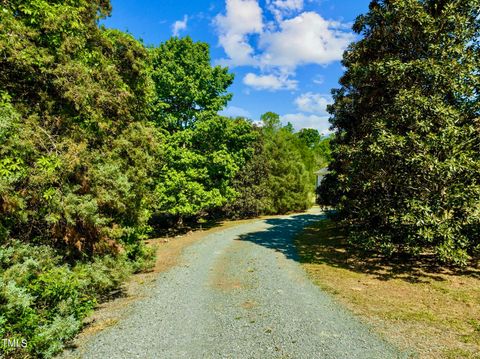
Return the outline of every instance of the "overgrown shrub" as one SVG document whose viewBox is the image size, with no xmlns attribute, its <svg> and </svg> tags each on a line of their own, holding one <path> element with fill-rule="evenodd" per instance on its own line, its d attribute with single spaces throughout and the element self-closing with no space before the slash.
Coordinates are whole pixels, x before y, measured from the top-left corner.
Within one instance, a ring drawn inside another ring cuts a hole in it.
<svg viewBox="0 0 480 359">
<path fill-rule="evenodd" d="M 0 233 L 10 233 L 19 240 L 40 242 L 65 249 L 72 258 L 119 251 L 119 242 L 133 236 L 140 240 L 145 233 L 152 172 L 156 166 L 161 166 L 160 146 L 163 136 L 147 121 L 153 85 L 148 70 L 149 57 L 146 48 L 131 36 L 116 30 L 107 30 L 98 26 L 98 20 L 110 12 L 110 2 L 90 0 L 55 2 L 41 0 L 37 1 L 10 1 L 1 3 L 0 44 Z"/>
<path fill-rule="evenodd" d="M 23 339 L 27 340 L 27 347 L 23 350 L 2 346 L 5 355 L 24 357 L 26 351 L 35 357 L 50 357 L 61 350 L 65 342 L 73 337 L 82 327 L 82 319 L 88 315 L 103 296 L 115 289 L 134 271 L 144 269 L 143 265 L 151 260 L 151 252 L 137 252 L 134 261 L 128 259 L 130 252 L 115 257 L 107 256 L 99 257 L 87 262 L 77 262 L 73 264 L 66 264 L 61 255 L 47 245 L 35 246 L 12 240 L 8 245 L 0 246 L 0 338 Z"/>
</svg>

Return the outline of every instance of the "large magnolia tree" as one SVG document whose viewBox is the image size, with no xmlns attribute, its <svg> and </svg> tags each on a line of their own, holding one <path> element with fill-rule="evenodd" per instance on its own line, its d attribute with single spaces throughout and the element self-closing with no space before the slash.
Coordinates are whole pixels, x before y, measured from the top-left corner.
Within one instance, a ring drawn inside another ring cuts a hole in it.
<svg viewBox="0 0 480 359">
<path fill-rule="evenodd" d="M 334 159 L 330 166 L 331 171 L 320 191 L 321 203 L 335 206 L 339 217 L 350 226 L 350 240 L 367 248 L 380 249 L 390 253 L 396 251 L 415 253 L 432 249 L 440 260 L 465 264 L 472 255 L 478 254 L 480 239 L 480 121 L 479 117 L 480 61 L 479 41 L 480 29 L 480 3 L 475 0 L 436 1 L 428 0 L 378 0 L 371 2 L 368 13 L 357 18 L 353 30 L 364 37 L 345 52 L 343 63 L 347 70 L 340 81 L 341 87 L 333 92 L 335 102 L 329 109 L 336 134 L 333 143 Z"/>
</svg>

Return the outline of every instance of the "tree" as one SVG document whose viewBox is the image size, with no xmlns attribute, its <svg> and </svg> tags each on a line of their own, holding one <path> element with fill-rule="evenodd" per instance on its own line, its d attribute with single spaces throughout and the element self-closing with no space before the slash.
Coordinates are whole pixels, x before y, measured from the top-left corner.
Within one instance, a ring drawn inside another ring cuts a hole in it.
<svg viewBox="0 0 480 359">
<path fill-rule="evenodd" d="M 246 158 L 245 165 L 240 168 L 232 183 L 237 194 L 234 200 L 223 207 L 223 212 L 226 216 L 237 218 L 257 216 L 263 214 L 277 214 L 304 210 L 312 205 L 314 201 L 315 183 L 315 172 L 326 164 L 328 160 L 328 141 L 322 140 L 316 130 L 305 130 L 295 133 L 291 124 L 282 127 L 279 115 L 271 111 L 261 115 L 262 125 L 256 128 L 257 135 L 252 156 Z M 313 140 L 309 141 L 308 134 L 313 134 Z"/>
<path fill-rule="evenodd" d="M 311 158 L 306 159 L 302 154 L 297 137 L 292 133 L 291 124 L 282 127 L 280 120 L 279 115 L 271 112 L 267 112 L 260 117 L 263 123 L 262 128 L 265 140 L 265 149 L 266 157 L 269 161 L 268 186 L 271 198 L 268 202 L 271 206 L 265 210 L 268 213 L 286 213 L 292 211 L 299 211 L 308 208 L 310 204 L 310 194 L 313 193 L 313 170 L 310 174 L 308 168 L 311 163 Z"/>
<path fill-rule="evenodd" d="M 246 157 L 251 156 L 252 146 L 255 136 L 250 125 L 244 121 L 235 121 L 219 116 L 215 116 L 210 119 L 199 122 L 192 128 L 181 130 L 169 136 L 165 146 L 165 164 L 159 168 L 159 174 L 156 181 L 154 208 L 158 215 L 174 215 L 181 223 L 184 217 L 201 216 L 234 200 L 236 193 L 232 185 L 232 180 L 244 163 Z"/>
<path fill-rule="evenodd" d="M 317 129 L 305 128 L 300 130 L 297 134 L 298 138 L 307 146 L 310 148 L 314 148 L 320 141 L 321 137 Z"/>
<path fill-rule="evenodd" d="M 212 67 L 208 44 L 200 42 L 193 42 L 191 38 L 187 37 L 181 39 L 174 37 L 159 46 L 151 50 L 152 63 L 153 67 L 152 76 L 155 86 L 155 94 L 153 106 L 154 112 L 153 118 L 161 127 L 173 132 L 187 128 L 193 125 L 196 120 L 215 115 L 225 106 L 232 96 L 226 90 L 233 82 L 234 75 L 228 72 L 227 68 L 218 66 Z"/>
<path fill-rule="evenodd" d="M 268 209 L 273 207 L 272 197 L 272 193 L 269 187 L 268 175 L 271 171 L 271 161 L 265 147 L 266 140 L 261 128 L 253 127 L 255 136 L 255 141 L 253 144 L 253 151 L 250 156 L 246 157 L 245 164 L 240 168 L 232 182 L 236 195 L 234 199 L 226 204 L 222 209 L 223 215 L 229 218 L 247 218 L 256 217 L 266 213 Z"/>
<path fill-rule="evenodd" d="M 0 25 L 0 79 L 2 132 L 0 140 L 2 160 L 0 167 L 0 225 L 2 231 L 25 241 L 36 240 L 64 248 L 78 256 L 91 255 L 95 252 L 112 251 L 123 241 L 136 241 L 145 230 L 146 221 L 144 197 L 147 193 L 152 158 L 156 156 L 161 135 L 146 122 L 151 83 L 148 73 L 148 55 L 144 46 L 129 35 L 117 31 L 99 29 L 97 21 L 110 12 L 110 2 L 86 0 L 58 2 L 41 1 L 4 1 L 1 6 L 2 18 Z"/>
<path fill-rule="evenodd" d="M 271 112 L 267 112 L 261 115 L 261 120 L 263 125 L 264 131 L 265 131 L 273 132 L 281 128 L 281 124 L 280 117 L 278 114 Z"/>
<path fill-rule="evenodd" d="M 22 349 L 3 347 L 1 357 L 51 357 L 63 348 L 62 342 L 71 339 L 82 326 L 82 321 L 105 294 L 118 286 L 129 272 L 143 268 L 151 252 L 142 245 L 149 229 L 147 225 L 156 167 L 162 165 L 163 134 L 149 123 L 149 104 L 153 86 L 149 73 L 149 58 L 146 48 L 131 36 L 118 31 L 100 28 L 97 21 L 111 11 L 109 1 L 102 0 L 30 1 L 0 1 L 0 313 L 0 336 L 6 338 L 26 338 L 29 347 Z"/>
<path fill-rule="evenodd" d="M 221 207 L 235 198 L 236 193 L 231 184 L 232 180 L 250 152 L 255 136 L 251 125 L 245 121 L 228 119 L 220 116 L 216 113 L 223 108 L 232 95 L 226 92 L 233 79 L 227 68 L 211 66 L 208 43 L 195 42 L 188 38 L 173 38 L 151 51 L 152 65 L 152 77 L 155 84 L 155 92 L 152 104 L 152 120 L 158 127 L 166 132 L 164 164 L 160 167 L 156 180 L 154 210 L 161 216 L 175 216 L 181 223 L 183 218 L 205 215 L 210 211 Z"/>
<path fill-rule="evenodd" d="M 322 167 L 326 166 L 326 165 L 332 161 L 332 154 L 330 144 L 332 140 L 332 136 L 322 138 L 321 139 L 317 145 L 315 145 L 314 150 L 316 154 L 320 157 L 319 166 Z"/>
<path fill-rule="evenodd" d="M 371 249 L 381 249 L 388 253 L 399 252 L 415 253 L 432 249 L 440 260 L 465 264 L 469 256 L 478 251 L 480 234 L 480 154 L 479 97 L 480 79 L 479 22 L 480 4 L 476 1 L 383 0 L 371 2 L 368 13 L 357 18 L 353 29 L 364 38 L 351 45 L 344 55 L 343 65 L 348 69 L 340 81 L 341 88 L 333 91 L 335 103 L 329 108 L 335 133 L 331 171 L 320 191 L 321 202 L 336 206 L 339 218 L 349 225 L 351 241 Z"/>
</svg>

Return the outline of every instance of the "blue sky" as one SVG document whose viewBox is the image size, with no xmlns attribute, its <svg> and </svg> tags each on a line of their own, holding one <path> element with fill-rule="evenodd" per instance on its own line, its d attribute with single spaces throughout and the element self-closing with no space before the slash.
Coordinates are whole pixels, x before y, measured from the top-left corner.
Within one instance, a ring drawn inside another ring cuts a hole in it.
<svg viewBox="0 0 480 359">
<path fill-rule="evenodd" d="M 328 115 L 325 110 L 326 105 L 331 102 L 330 90 L 338 86 L 338 80 L 343 71 L 340 61 L 343 51 L 348 44 L 356 39 L 350 28 L 356 16 L 368 10 L 369 0 L 213 0 L 209 1 L 183 0 L 111 0 L 113 8 L 112 16 L 103 22 L 105 26 L 130 32 L 137 38 L 141 38 L 146 44 L 157 45 L 174 35 L 181 37 L 188 35 L 196 41 L 202 41 L 210 44 L 213 65 L 227 66 L 235 75 L 235 81 L 230 90 L 233 94 L 233 99 L 223 113 L 232 116 L 245 116 L 257 121 L 261 114 L 270 111 L 280 114 L 283 123 L 290 121 L 297 130 L 305 127 L 316 128 L 325 134 L 328 130 Z"/>
</svg>

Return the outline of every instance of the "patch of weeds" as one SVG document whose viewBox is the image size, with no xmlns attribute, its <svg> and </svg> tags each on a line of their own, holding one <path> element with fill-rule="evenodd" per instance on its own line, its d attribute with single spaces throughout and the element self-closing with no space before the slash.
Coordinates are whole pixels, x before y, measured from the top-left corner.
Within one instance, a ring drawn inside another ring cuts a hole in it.
<svg viewBox="0 0 480 359">
<path fill-rule="evenodd" d="M 480 354 L 476 354 L 466 350 L 458 348 L 453 348 L 455 349 L 448 349 L 443 351 L 443 357 L 446 359 L 457 359 L 461 358 L 466 359 L 476 359 L 480 358 Z"/>
<path fill-rule="evenodd" d="M 480 321 L 472 319 L 468 321 L 468 325 L 470 326 L 470 331 L 469 333 L 464 335 L 463 338 L 464 342 L 469 344 L 473 344 L 480 345 Z M 479 352 L 479 357 L 480 355 L 480 350 Z"/>
<path fill-rule="evenodd" d="M 440 320 L 433 313 L 424 311 L 419 311 L 405 312 L 398 309 L 384 314 L 385 318 L 394 320 L 411 321 L 419 321 L 429 323 L 438 323 Z"/>
</svg>

